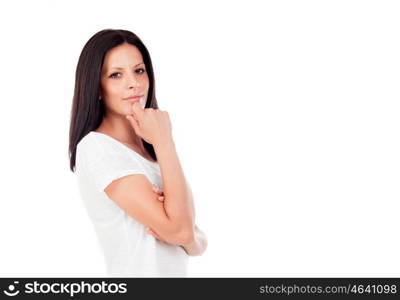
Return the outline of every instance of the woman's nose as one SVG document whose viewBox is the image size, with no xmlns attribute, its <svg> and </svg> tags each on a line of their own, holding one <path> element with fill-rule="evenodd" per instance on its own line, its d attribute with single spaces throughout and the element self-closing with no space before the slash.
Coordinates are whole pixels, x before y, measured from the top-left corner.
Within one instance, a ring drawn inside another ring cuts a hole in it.
<svg viewBox="0 0 400 300">
<path fill-rule="evenodd" d="M 129 88 L 138 88 L 140 85 L 139 81 L 134 77 L 136 76 L 131 76 L 127 79 L 129 80 L 128 86 L 129 84 Z"/>
<path fill-rule="evenodd" d="M 140 85 L 139 81 L 134 79 L 133 82 L 132 80 L 130 86 L 137 87 L 141 86 Z"/>
</svg>

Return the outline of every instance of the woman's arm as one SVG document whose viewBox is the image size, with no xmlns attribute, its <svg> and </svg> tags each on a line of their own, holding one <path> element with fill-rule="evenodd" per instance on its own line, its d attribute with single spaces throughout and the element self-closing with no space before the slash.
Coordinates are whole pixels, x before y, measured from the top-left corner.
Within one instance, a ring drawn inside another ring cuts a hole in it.
<svg viewBox="0 0 400 300">
<path fill-rule="evenodd" d="M 176 150 L 174 142 L 172 138 L 170 138 L 153 145 L 160 168 L 163 182 L 164 206 L 167 217 L 181 226 L 185 236 L 185 240 L 189 245 L 194 239 L 195 232 L 194 207 L 191 191 L 187 184 Z"/>
<path fill-rule="evenodd" d="M 205 251 L 207 247 L 207 239 L 205 234 L 195 224 L 193 239 L 189 241 L 183 245 L 177 245 L 182 247 L 189 256 L 197 256 L 202 255 Z M 147 227 L 147 232 L 152 235 L 159 240 L 166 243 L 170 243 L 165 238 L 161 237 L 159 233 L 155 232 L 155 230 Z M 162 190 L 157 188 L 154 184 L 153 191 L 158 194 L 158 200 L 164 201 L 164 194 Z M 188 185 L 189 190 L 192 198 L 192 192 L 190 186 Z M 195 214 L 194 207 L 193 205 L 193 214 Z"/>
</svg>

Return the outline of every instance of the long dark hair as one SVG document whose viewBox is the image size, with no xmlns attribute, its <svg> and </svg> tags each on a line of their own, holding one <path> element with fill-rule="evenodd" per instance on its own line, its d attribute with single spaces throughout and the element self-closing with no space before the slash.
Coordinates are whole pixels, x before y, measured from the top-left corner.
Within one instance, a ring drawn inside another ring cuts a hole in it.
<svg viewBox="0 0 400 300">
<path fill-rule="evenodd" d="M 106 29 L 98 32 L 90 38 L 82 49 L 77 66 L 75 76 L 75 85 L 71 113 L 69 136 L 69 146 L 70 168 L 73 173 L 75 171 L 76 153 L 76 149 L 77 145 L 82 138 L 91 131 L 97 129 L 102 122 L 105 109 L 103 101 L 99 101 L 101 72 L 105 55 L 111 49 L 121 44 L 126 43 L 136 46 L 142 55 L 149 80 L 149 85 L 148 96 L 145 107 L 158 109 L 158 106 L 155 93 L 155 81 L 151 59 L 147 49 L 138 36 L 131 32 L 126 30 Z M 152 158 L 157 162 L 157 158 L 153 146 L 142 139 L 143 145 Z"/>
</svg>

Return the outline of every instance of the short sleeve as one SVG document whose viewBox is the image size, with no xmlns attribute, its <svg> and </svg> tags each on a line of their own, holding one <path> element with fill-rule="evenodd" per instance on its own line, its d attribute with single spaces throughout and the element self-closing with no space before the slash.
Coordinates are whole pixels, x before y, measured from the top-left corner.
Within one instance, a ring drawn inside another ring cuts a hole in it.
<svg viewBox="0 0 400 300">
<path fill-rule="evenodd" d="M 140 161 L 134 156 L 127 152 L 125 148 L 108 139 L 99 138 L 95 136 L 90 136 L 79 147 L 80 155 L 80 162 L 83 167 L 85 175 L 90 183 L 91 181 L 97 191 L 103 191 L 112 181 L 131 174 L 142 174 L 146 176 L 146 173 Z"/>
</svg>

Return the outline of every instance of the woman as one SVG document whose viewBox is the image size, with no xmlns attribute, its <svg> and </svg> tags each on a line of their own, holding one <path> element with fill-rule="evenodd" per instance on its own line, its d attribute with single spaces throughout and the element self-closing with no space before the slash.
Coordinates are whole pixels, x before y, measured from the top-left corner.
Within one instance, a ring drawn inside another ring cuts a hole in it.
<svg viewBox="0 0 400 300">
<path fill-rule="evenodd" d="M 151 60 L 147 49 L 142 42 L 134 33 L 124 30 L 115 30 L 107 29 L 99 32 L 89 39 L 83 49 L 78 61 L 70 127 L 69 148 L 71 170 L 76 172 L 80 193 L 89 215 L 94 225 L 104 255 L 108 276 L 183 277 L 187 275 L 187 264 L 188 256 L 202 255 L 207 247 L 206 235 L 195 225 L 195 213 L 191 190 L 185 179 L 176 151 L 173 139 L 170 120 L 167 112 L 159 110 L 155 94 L 155 83 Z"/>
</svg>

